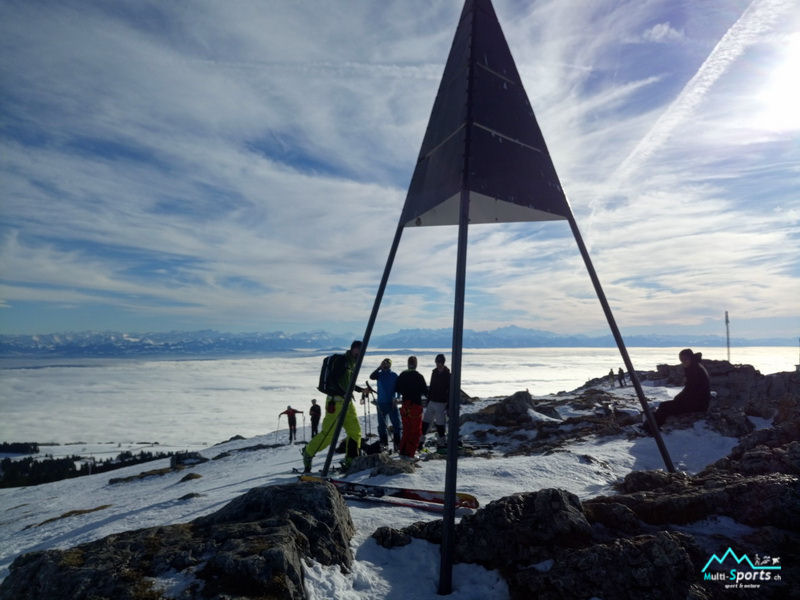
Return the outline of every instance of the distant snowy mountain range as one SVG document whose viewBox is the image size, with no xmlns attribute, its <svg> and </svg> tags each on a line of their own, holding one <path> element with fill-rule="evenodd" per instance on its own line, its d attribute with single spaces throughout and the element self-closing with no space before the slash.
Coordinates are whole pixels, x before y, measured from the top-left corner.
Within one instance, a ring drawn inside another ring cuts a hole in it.
<svg viewBox="0 0 800 600">
<path fill-rule="evenodd" d="M 248 355 L 295 350 L 346 348 L 357 335 L 338 335 L 317 331 L 289 334 L 282 332 L 256 333 L 223 333 L 211 330 L 190 332 L 166 332 L 141 334 L 112 332 L 77 332 L 36 335 L 0 335 L 0 357 L 104 357 L 167 356 L 209 356 Z M 612 335 L 594 337 L 579 335 L 561 335 L 545 331 L 509 326 L 487 331 L 464 330 L 464 348 L 578 347 L 615 347 Z M 405 329 L 395 333 L 376 336 L 369 342 L 372 348 L 449 348 L 452 340 L 451 329 Z M 625 337 L 626 345 L 633 347 L 718 347 L 727 344 L 722 336 L 652 335 L 634 335 Z M 731 344 L 738 346 L 793 346 L 794 340 L 771 338 L 754 340 L 734 339 Z"/>
</svg>

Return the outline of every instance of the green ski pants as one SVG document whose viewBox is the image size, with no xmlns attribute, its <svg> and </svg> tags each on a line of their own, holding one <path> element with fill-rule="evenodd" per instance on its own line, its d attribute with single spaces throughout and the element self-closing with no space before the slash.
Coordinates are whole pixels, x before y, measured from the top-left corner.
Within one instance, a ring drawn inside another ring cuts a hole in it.
<svg viewBox="0 0 800 600">
<path fill-rule="evenodd" d="M 315 436 L 311 440 L 305 448 L 305 455 L 311 457 L 331 444 L 337 421 L 340 413 L 344 404 L 344 399 L 338 396 L 336 397 L 328 397 L 326 403 L 326 413 L 321 425 L 320 432 Z M 348 405 L 347 411 L 344 419 L 343 428 L 346 433 L 347 437 L 354 441 L 357 449 L 360 448 L 361 438 L 361 430 L 354 404 L 352 400 Z"/>
</svg>

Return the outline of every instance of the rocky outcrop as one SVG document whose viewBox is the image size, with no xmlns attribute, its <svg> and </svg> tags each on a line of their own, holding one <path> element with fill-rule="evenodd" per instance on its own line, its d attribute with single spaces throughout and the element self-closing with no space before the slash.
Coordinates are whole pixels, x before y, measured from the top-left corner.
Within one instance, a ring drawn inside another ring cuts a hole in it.
<svg viewBox="0 0 800 600">
<path fill-rule="evenodd" d="M 11 566 L 9 574 L 0 586 L 0 600 L 76 600 L 87 599 L 139 600 L 146 598 L 179 597 L 183 600 L 251 598 L 305 599 L 302 559 L 306 555 L 324 564 L 349 568 L 353 559 L 349 545 L 354 529 L 348 510 L 339 493 L 328 483 L 296 483 L 254 489 L 212 514 L 184 524 L 145 529 L 117 534 L 67 550 L 50 550 L 19 556 Z M 183 581 L 179 589 L 167 589 L 167 581 Z"/>
<path fill-rule="evenodd" d="M 642 422 L 638 412 L 623 408 L 625 402 L 604 390 L 589 388 L 572 397 L 549 400 L 533 399 L 527 391 L 521 391 L 488 406 L 477 412 L 461 415 L 461 425 L 471 424 L 471 436 L 481 442 L 490 440 L 492 436 L 502 441 L 506 455 L 530 454 L 551 452 L 566 443 L 592 435 L 622 435 L 626 426 Z M 563 418 L 560 412 L 563 406 L 564 412 L 581 412 L 585 414 Z"/>
<path fill-rule="evenodd" d="M 461 416 L 461 423 L 470 422 L 489 424 L 498 427 L 516 427 L 534 424 L 543 418 L 562 420 L 556 409 L 548 405 L 541 405 L 535 401 L 528 391 L 520 391 L 496 403 L 490 405 L 476 412 L 466 414 Z"/>
<path fill-rule="evenodd" d="M 710 409 L 730 414 L 737 413 L 766 418 L 771 418 L 776 415 L 779 404 L 787 399 L 800 400 L 800 372 L 786 372 L 764 375 L 750 365 L 735 365 L 728 362 L 704 359 L 700 361 L 709 373 L 711 381 L 711 388 L 716 394 Z M 667 385 L 682 386 L 684 382 L 683 368 L 679 365 L 658 365 L 656 374 L 652 377 Z"/>
<path fill-rule="evenodd" d="M 733 592 L 743 598 L 800 598 L 800 589 L 793 583 L 800 580 L 800 484 L 796 424 L 753 433 L 726 458 L 695 476 L 659 471 L 632 472 L 618 485 L 619 494 L 581 501 L 564 490 L 548 489 L 505 497 L 464 518 L 456 526 L 455 560 L 499 569 L 507 580 L 512 598 L 613 598 L 720 599 L 731 597 L 723 582 L 705 580 L 701 571 L 715 553 L 720 557 L 729 546 L 752 557 L 768 553 L 782 561 L 781 580 Z M 414 524 L 401 530 L 383 527 L 372 536 L 384 547 L 404 546 L 414 537 L 441 544 L 441 521 Z M 724 517 L 739 525 L 728 529 L 727 537 L 714 532 L 720 528 L 702 525 Z"/>
<path fill-rule="evenodd" d="M 536 492 L 517 494 L 491 503 L 474 514 L 463 518 L 456 526 L 455 561 L 469 562 L 500 570 L 508 583 L 512 598 L 588 598 L 594 596 L 613 598 L 685 598 L 689 588 L 688 582 L 676 588 L 675 581 L 687 582 L 691 579 L 693 565 L 680 534 L 666 532 L 622 538 L 598 540 L 578 498 L 564 490 L 547 489 Z M 399 531 L 384 526 L 372 536 L 385 547 L 405 545 L 410 537 L 422 538 L 435 543 L 441 543 L 441 521 L 418 523 Z"/>
<path fill-rule="evenodd" d="M 591 528 L 581 508 L 580 502 L 576 496 L 563 490 L 546 489 L 536 492 L 515 494 L 490 503 L 474 514 L 464 516 L 457 527 L 456 561 L 482 564 L 488 568 L 499 568 L 512 564 L 529 564 L 548 558 L 547 549 L 559 545 L 567 547 L 579 547 L 591 539 Z M 418 522 L 402 530 L 404 534 L 441 544 L 442 532 L 442 520 L 424 523 Z"/>
<path fill-rule="evenodd" d="M 527 391 L 518 392 L 478 411 L 461 416 L 461 425 L 469 426 L 469 435 L 479 441 L 500 444 L 505 455 L 548 453 L 571 441 L 589 436 L 628 435 L 643 435 L 637 427 L 642 421 L 641 409 L 638 402 L 629 396 L 616 395 L 614 389 L 608 389 L 607 377 L 591 381 L 574 393 L 547 398 L 532 398 Z M 756 428 L 750 417 L 770 418 L 776 424 L 798 420 L 800 401 L 800 373 L 779 373 L 763 376 L 750 365 L 732 365 L 724 361 L 704 361 L 710 373 L 714 394 L 707 412 L 673 416 L 667 420 L 666 428 L 676 429 L 693 427 L 698 420 L 703 420 L 709 428 L 729 437 L 744 437 Z M 641 379 L 654 381 L 660 384 L 683 385 L 684 378 L 682 366 L 659 365 L 657 372 L 636 372 Z"/>
<path fill-rule="evenodd" d="M 347 471 L 353 473 L 370 470 L 370 476 L 384 475 L 389 476 L 398 475 L 404 473 L 412 473 L 417 469 L 412 461 L 405 461 L 392 457 L 385 452 L 368 455 L 362 455 L 354 458 Z"/>
<path fill-rule="evenodd" d="M 644 489 L 636 489 L 636 485 L 626 478 L 623 488 L 630 491 L 622 495 L 599 497 L 588 500 L 584 504 L 612 503 L 626 506 L 644 523 L 656 525 L 693 523 L 714 516 L 727 516 L 749 526 L 760 526 L 769 525 L 800 530 L 800 483 L 797 476 L 774 473 L 745 476 L 735 473 L 712 470 L 694 477 L 687 477 L 681 474 L 668 476 L 665 484 L 659 487 L 651 487 L 648 482 Z"/>
</svg>

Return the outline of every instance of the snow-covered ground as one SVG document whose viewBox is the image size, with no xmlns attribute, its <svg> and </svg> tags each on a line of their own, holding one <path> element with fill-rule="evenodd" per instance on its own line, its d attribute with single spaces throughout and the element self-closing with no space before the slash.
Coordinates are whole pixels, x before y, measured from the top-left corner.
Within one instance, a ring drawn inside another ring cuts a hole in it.
<svg viewBox="0 0 800 600">
<path fill-rule="evenodd" d="M 301 467 L 300 445 L 236 452 L 260 444 L 271 445 L 276 438 L 273 433 L 209 447 L 200 453 L 211 460 L 225 452 L 227 456 L 199 464 L 190 469 L 110 485 L 109 480 L 169 466 L 168 460 L 150 462 L 111 472 L 25 488 L 0 489 L 0 579 L 8 574 L 8 567 L 16 556 L 34 550 L 69 547 L 125 530 L 184 522 L 216 510 L 253 487 L 296 481 L 291 467 Z M 613 492 L 611 484 L 633 470 L 664 468 L 654 440 L 648 437 L 622 436 L 584 439 L 564 446 L 550 455 L 503 457 L 499 452 L 492 458 L 464 457 L 459 460 L 457 489 L 476 495 L 482 505 L 512 493 L 556 487 L 575 493 L 582 499 Z M 417 539 L 403 548 L 383 549 L 370 536 L 379 526 L 390 525 L 397 528 L 437 516 L 415 509 L 347 500 L 357 532 L 351 543 L 356 561 L 350 573 L 308 561 L 305 584 L 310 598 L 347 600 L 390 599 L 412 600 L 435 597 L 439 573 L 439 547 Z M 727 454 L 739 441 L 715 433 L 700 422 L 690 429 L 667 431 L 663 437 L 677 468 L 693 473 Z M 453 572 L 454 600 L 508 598 L 508 589 L 499 574 L 475 565 L 456 565 Z M 414 474 L 369 478 L 369 472 L 354 473 L 351 479 L 421 488 L 444 489 L 445 460 L 423 461 Z M 668 399 L 678 390 L 648 386 L 645 394 L 656 401 Z M 638 404 L 631 388 L 614 392 L 625 397 L 632 411 Z M 179 589 L 185 583 L 180 579 L 158 582 L 166 591 Z M 717 521 L 696 525 L 711 532 L 714 527 L 731 527 L 730 523 Z M 315 458 L 314 469 L 322 468 L 324 453 Z M 477 410 L 489 401 L 484 401 L 463 411 Z M 182 482 L 189 472 L 202 476 Z"/>
</svg>

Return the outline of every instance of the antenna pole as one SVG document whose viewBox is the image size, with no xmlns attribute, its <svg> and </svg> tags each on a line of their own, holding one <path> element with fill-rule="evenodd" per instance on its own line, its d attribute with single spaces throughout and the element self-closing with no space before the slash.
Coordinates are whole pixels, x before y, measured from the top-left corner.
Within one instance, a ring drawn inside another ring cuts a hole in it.
<svg viewBox="0 0 800 600">
<path fill-rule="evenodd" d="M 727 342 L 727 359 L 730 364 L 730 341 L 729 322 L 729 318 L 728 311 L 725 311 L 726 338 Z"/>
</svg>

